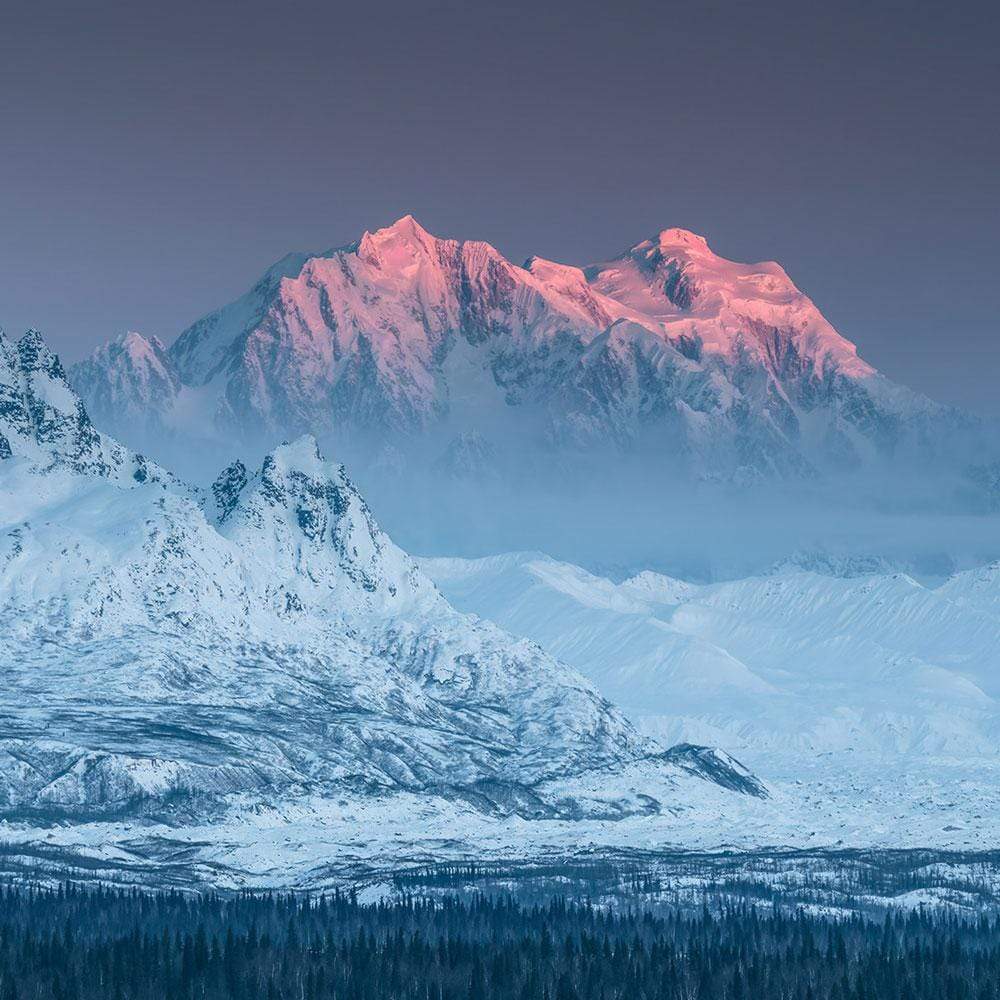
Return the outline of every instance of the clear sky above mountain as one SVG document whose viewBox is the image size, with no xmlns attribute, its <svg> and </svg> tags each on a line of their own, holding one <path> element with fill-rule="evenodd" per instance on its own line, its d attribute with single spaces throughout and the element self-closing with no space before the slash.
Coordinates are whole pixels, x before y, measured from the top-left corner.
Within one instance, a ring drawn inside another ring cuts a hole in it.
<svg viewBox="0 0 1000 1000">
<path fill-rule="evenodd" d="M 517 261 L 533 253 L 574 264 L 602 260 L 669 225 L 702 232 L 716 251 L 733 259 L 778 259 L 836 327 L 887 375 L 941 399 L 997 411 L 1000 184 L 997 118 L 1000 76 L 987 4 L 863 4 L 465 3 L 349 5 L 305 1 L 288 8 L 262 2 L 179 3 L 20 4 L 6 10 L 0 44 L 0 269 L 0 323 L 13 333 L 34 324 L 70 361 L 126 327 L 171 340 L 189 322 L 245 291 L 267 265 L 292 249 L 326 249 L 411 212 L 433 233 L 488 240 Z"/>
</svg>

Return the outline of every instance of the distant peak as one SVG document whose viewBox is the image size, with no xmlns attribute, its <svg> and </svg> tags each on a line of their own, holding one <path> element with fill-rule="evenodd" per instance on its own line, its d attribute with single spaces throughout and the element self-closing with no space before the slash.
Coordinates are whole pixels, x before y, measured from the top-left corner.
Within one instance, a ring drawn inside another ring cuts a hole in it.
<svg viewBox="0 0 1000 1000">
<path fill-rule="evenodd" d="M 151 351 L 162 351 L 164 347 L 161 341 L 155 336 L 147 337 L 137 331 L 129 330 L 118 335 L 112 342 L 116 346 L 123 349 L 132 355 L 149 353 Z"/>
<path fill-rule="evenodd" d="M 291 442 L 285 441 L 273 450 L 272 455 L 285 461 L 292 467 L 299 465 L 310 465 L 316 462 L 326 462 L 313 435 L 306 433 Z"/>
<path fill-rule="evenodd" d="M 434 238 L 422 227 L 412 215 L 406 214 L 387 227 L 378 230 L 372 235 L 376 238 L 383 237 L 401 237 L 422 240 Z"/>
<path fill-rule="evenodd" d="M 373 233 L 368 231 L 364 233 L 356 246 L 360 255 L 369 258 L 372 262 L 381 261 L 386 253 L 390 253 L 394 250 L 419 251 L 425 250 L 436 240 L 410 215 L 405 215 L 389 226 L 377 230 Z"/>
<path fill-rule="evenodd" d="M 64 379 L 64 373 L 58 358 L 48 347 L 39 331 L 33 328 L 26 331 L 17 343 L 17 352 L 23 368 L 27 371 L 45 371 L 51 378 Z"/>
<path fill-rule="evenodd" d="M 424 231 L 412 214 L 407 213 L 401 217 L 388 228 L 393 229 L 400 229 Z"/>
<path fill-rule="evenodd" d="M 578 266 L 559 263 L 539 256 L 531 256 L 524 262 L 523 269 L 537 276 L 543 277 L 552 276 L 559 276 L 582 282 L 586 280 L 582 269 Z"/>
<path fill-rule="evenodd" d="M 656 240 L 660 247 L 679 247 L 709 251 L 709 247 L 705 238 L 691 231 L 681 228 L 668 228 L 660 232 Z"/>
<path fill-rule="evenodd" d="M 328 463 L 320 451 L 316 439 L 310 434 L 304 434 L 292 442 L 284 441 L 266 456 L 261 471 L 264 478 L 282 477 L 295 473 L 299 473 L 318 479 L 328 478 L 336 473 L 336 469 Z"/>
</svg>

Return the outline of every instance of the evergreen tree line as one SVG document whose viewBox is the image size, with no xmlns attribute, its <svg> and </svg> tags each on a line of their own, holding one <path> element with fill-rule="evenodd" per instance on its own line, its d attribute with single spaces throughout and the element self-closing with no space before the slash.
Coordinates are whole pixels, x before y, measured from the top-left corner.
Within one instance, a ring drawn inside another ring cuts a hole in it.
<svg viewBox="0 0 1000 1000">
<path fill-rule="evenodd" d="M 53 890 L 0 887 L 0 1000 L 326 1000 L 715 1000 L 1000 1000 L 1000 917 L 965 918 L 933 912 L 891 913 L 879 920 L 859 915 L 836 918 L 743 905 L 715 913 L 609 909 L 558 899 L 529 907 L 500 897 L 405 898 L 363 906 L 349 893 L 310 897 L 277 894 L 205 895 L 113 889 L 85 889 L 69 885 Z"/>
</svg>

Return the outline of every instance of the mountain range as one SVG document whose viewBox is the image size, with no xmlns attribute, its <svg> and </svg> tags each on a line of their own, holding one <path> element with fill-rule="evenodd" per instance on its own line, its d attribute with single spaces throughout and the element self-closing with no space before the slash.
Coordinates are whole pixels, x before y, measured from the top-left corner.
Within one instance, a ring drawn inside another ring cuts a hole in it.
<svg viewBox="0 0 1000 1000">
<path fill-rule="evenodd" d="M 991 845 L 1000 799 L 1000 674 L 1000 562 L 956 573 L 946 579 L 922 582 L 883 565 L 804 556 L 760 576 L 700 585 L 647 571 L 617 581 L 537 553 L 515 553 L 478 559 L 423 559 L 422 566 L 456 607 L 485 616 L 576 667 L 635 721 L 640 730 L 663 740 L 708 743 L 736 756 L 765 779 L 774 796 L 791 791 L 800 834 L 814 832 L 813 844 L 837 842 L 891 842 L 896 833 L 920 831 L 923 844 L 983 849 Z M 850 821 L 867 815 L 868 831 L 859 835 Z M 803 816 L 804 802 L 812 803 L 815 813 Z"/>
<path fill-rule="evenodd" d="M 581 268 L 534 257 L 517 267 L 486 242 L 437 238 L 407 216 L 344 247 L 317 254 L 292 254 L 273 265 L 245 295 L 194 323 L 169 345 L 128 332 L 72 367 L 69 377 L 95 419 L 130 443 L 178 439 L 272 444 L 308 431 L 350 454 L 374 455 L 381 462 L 437 468 L 458 477 L 535 475 L 555 464 L 597 466 L 608 455 L 650 455 L 664 468 L 729 482 L 812 478 L 903 458 L 949 458 L 955 437 L 969 432 L 972 420 L 889 381 L 864 361 L 775 262 L 742 264 L 722 259 L 700 235 L 669 228 L 608 261 Z"/>
<path fill-rule="evenodd" d="M 674 741 L 707 741 L 744 755 L 776 749 L 791 755 L 872 750 L 885 754 L 993 756 L 1000 731 L 1000 679 L 996 672 L 1000 633 L 1000 562 L 957 573 L 942 582 L 924 583 L 885 566 L 838 564 L 804 558 L 759 576 L 700 585 L 647 571 L 618 582 L 538 553 L 517 553 L 478 559 L 433 558 L 421 560 L 422 567 L 457 607 L 481 615 L 533 641 L 578 669 L 646 728 Z"/>
<path fill-rule="evenodd" d="M 534 858 L 578 853 L 815 846 L 980 848 L 994 845 L 1000 818 L 996 650 L 1000 644 L 1000 572 L 985 560 L 997 465 L 973 419 L 894 384 L 867 364 L 777 265 L 726 262 L 698 235 L 671 228 L 606 262 L 579 269 L 534 257 L 518 268 L 486 243 L 438 239 L 407 217 L 342 249 L 284 257 L 244 297 L 197 322 L 170 344 L 128 332 L 67 371 L 34 330 L 0 352 L 0 867 L 134 881 L 318 887 L 357 871 L 460 858 Z M 735 564 L 769 531 L 792 537 L 795 517 L 820 537 L 861 537 L 862 555 L 799 557 L 740 578 L 697 583 L 650 570 L 665 534 L 704 554 L 718 534 Z M 971 457 L 976 516 L 955 519 L 970 570 L 923 582 L 879 555 L 883 542 L 936 533 L 910 494 L 915 482 L 935 488 Z M 438 525 L 453 521 L 460 540 L 507 521 L 556 540 L 532 489 L 545 478 L 562 484 L 553 524 L 579 538 L 621 529 L 605 548 L 628 569 L 596 571 L 534 552 L 456 559 Z M 436 558 L 411 559 L 380 527 L 372 508 L 427 528 Z M 893 476 L 905 465 L 913 476 L 874 493 L 881 519 L 851 521 L 865 469 Z M 819 492 L 839 473 L 858 474 L 817 513 L 793 489 Z M 210 477 L 187 478 L 170 454 L 217 464 Z M 365 491 L 324 450 L 347 456 Z M 719 483 L 725 505 L 703 506 Z"/>
</svg>

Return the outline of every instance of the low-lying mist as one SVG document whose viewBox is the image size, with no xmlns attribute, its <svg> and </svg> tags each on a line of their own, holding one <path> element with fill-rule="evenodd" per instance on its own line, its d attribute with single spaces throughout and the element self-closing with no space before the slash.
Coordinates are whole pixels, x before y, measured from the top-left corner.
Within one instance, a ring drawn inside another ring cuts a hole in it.
<svg viewBox="0 0 1000 1000">
<path fill-rule="evenodd" d="M 412 554 L 473 557 L 531 549 L 617 578 L 645 568 L 700 582 L 760 574 L 787 560 L 842 575 L 900 570 L 928 580 L 1000 558 L 1000 512 L 982 484 L 960 467 L 887 463 L 872 470 L 804 481 L 761 482 L 713 481 L 665 465 L 656 456 L 530 456 L 498 465 L 482 462 L 469 469 L 449 467 L 423 449 L 364 445 L 322 440 L 324 453 L 345 463 L 381 523 L 397 543 Z M 185 478 L 206 485 L 236 456 L 253 470 L 271 445 L 218 442 L 201 446 L 158 441 L 138 443 L 153 457 Z"/>
<path fill-rule="evenodd" d="M 518 550 L 535 550 L 617 577 L 648 568 L 690 580 L 709 581 L 758 574 L 782 562 L 795 561 L 840 575 L 901 570 L 920 577 L 939 577 L 1000 558 L 1000 515 L 973 512 L 942 496 L 936 505 L 929 496 L 910 492 L 902 479 L 889 482 L 876 477 L 821 484 L 774 484 L 740 488 L 723 484 L 660 479 L 613 472 L 585 481 L 514 483 L 453 482 L 417 475 L 394 483 L 362 469 L 354 473 L 384 527 L 406 550 L 423 555 L 456 555 L 472 557 Z"/>
</svg>

